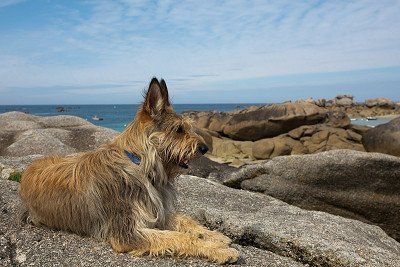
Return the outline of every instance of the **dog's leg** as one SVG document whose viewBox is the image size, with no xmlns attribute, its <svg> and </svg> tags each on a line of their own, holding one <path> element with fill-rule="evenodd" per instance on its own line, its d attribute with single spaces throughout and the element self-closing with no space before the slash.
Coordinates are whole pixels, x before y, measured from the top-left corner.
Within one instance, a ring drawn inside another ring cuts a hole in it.
<svg viewBox="0 0 400 267">
<path fill-rule="evenodd" d="M 182 257 L 190 256 L 201 257 L 220 264 L 227 263 L 232 263 L 237 261 L 239 257 L 238 251 L 233 248 L 230 248 L 220 242 L 213 242 L 198 238 L 196 236 L 186 233 L 176 231 L 152 229 L 142 229 L 141 232 L 146 239 L 146 241 L 143 245 L 136 248 L 130 253 L 135 256 L 139 256 L 148 254 L 153 256 L 166 255 L 170 255 Z"/>
<path fill-rule="evenodd" d="M 217 231 L 212 231 L 201 225 L 197 222 L 188 216 L 179 213 L 175 213 L 170 222 L 170 229 L 181 232 L 192 234 L 198 237 L 198 238 L 214 242 L 221 242 L 228 245 L 231 243 L 231 239 L 223 234 Z"/>
</svg>

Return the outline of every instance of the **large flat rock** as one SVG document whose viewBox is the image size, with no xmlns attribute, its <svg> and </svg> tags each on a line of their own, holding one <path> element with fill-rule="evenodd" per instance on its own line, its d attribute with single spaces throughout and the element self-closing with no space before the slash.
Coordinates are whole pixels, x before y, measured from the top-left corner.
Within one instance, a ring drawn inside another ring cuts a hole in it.
<svg viewBox="0 0 400 267">
<path fill-rule="evenodd" d="M 306 209 L 325 211 L 334 214 L 363 221 L 380 226 L 391 236 L 400 241 L 400 158 L 378 153 L 369 153 L 350 150 L 334 150 L 317 154 L 277 157 L 266 163 L 249 166 L 229 175 L 224 179 L 224 184 L 252 191 L 261 192 Z"/>
<path fill-rule="evenodd" d="M 5 180 L 0 180 L 0 212 L 1 216 L 0 225 L 0 266 L 163 266 L 194 266 L 198 267 L 203 266 L 219 266 L 197 258 L 179 259 L 167 257 L 161 258 L 155 258 L 147 257 L 135 258 L 128 254 L 118 254 L 114 252 L 108 244 L 91 238 L 83 237 L 74 234 L 37 227 L 27 224 L 23 224 L 18 221 L 20 201 L 18 195 L 18 183 Z M 273 267 L 286 266 L 305 266 L 288 257 L 284 257 L 268 251 L 251 246 L 246 246 L 234 245 L 240 252 L 242 257 L 237 265 L 242 266 L 269 266 Z M 204 182 L 204 179 L 196 178 Z"/>
<path fill-rule="evenodd" d="M 209 227 L 219 230 L 232 237 L 243 257 L 237 265 L 244 266 L 301 266 L 305 264 L 312 266 L 398 266 L 400 262 L 400 244 L 385 234 L 379 227 L 321 212 L 303 210 L 266 195 L 229 188 L 220 184 L 198 177 L 183 175 L 177 179 L 179 209 L 185 213 L 190 214 Z M 129 254 L 115 254 L 107 244 L 93 239 L 24 224 L 18 225 L 18 210 L 20 203 L 18 196 L 18 183 L 0 179 L 0 201 L 2 220 L 0 221 L 1 263 L 19 263 L 23 266 L 30 265 L 41 265 L 45 266 L 64 265 L 98 266 L 106 264 L 111 266 L 141 266 L 145 265 L 162 266 L 214 266 L 200 259 L 188 259 L 184 260 L 167 258 L 158 259 L 150 258 L 132 258 Z"/>
</svg>

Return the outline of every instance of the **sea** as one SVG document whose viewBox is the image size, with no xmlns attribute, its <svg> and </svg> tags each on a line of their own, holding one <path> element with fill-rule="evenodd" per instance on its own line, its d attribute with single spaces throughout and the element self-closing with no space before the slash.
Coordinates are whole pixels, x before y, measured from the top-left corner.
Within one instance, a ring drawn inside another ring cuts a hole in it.
<svg viewBox="0 0 400 267">
<path fill-rule="evenodd" d="M 110 128 L 121 132 L 129 122 L 131 122 L 137 112 L 139 105 L 120 105 L 64 105 L 60 106 L 56 105 L 0 105 L 0 113 L 12 111 L 19 111 L 35 115 L 43 116 L 68 115 L 78 116 L 96 125 Z M 179 113 L 190 110 L 197 111 L 231 111 L 244 108 L 255 105 L 261 105 L 263 104 L 241 103 L 236 103 L 232 104 L 174 104 L 174 110 Z M 352 124 L 367 125 L 373 127 L 380 124 L 388 122 L 392 119 L 388 118 L 378 118 L 375 120 L 368 120 L 360 118 L 352 119 Z M 65 108 L 65 112 L 58 112 L 57 109 L 59 107 Z M 94 120 L 92 116 L 96 116 L 104 120 Z"/>
<path fill-rule="evenodd" d="M 128 104 L 124 105 L 118 104 L 120 105 L 0 105 L 0 113 L 12 111 L 18 111 L 41 116 L 69 115 L 78 116 L 96 125 L 110 128 L 121 132 L 125 127 L 128 124 L 132 121 L 140 105 L 136 105 Z M 238 103 L 236 104 L 174 104 L 174 110 L 179 113 L 190 110 L 197 111 L 231 111 L 237 109 L 241 109 L 255 105 L 262 105 L 260 104 L 242 104 Z M 65 108 L 65 112 L 58 112 L 57 109 L 59 107 Z M 96 116 L 104 120 L 93 120 L 93 116 Z"/>
</svg>

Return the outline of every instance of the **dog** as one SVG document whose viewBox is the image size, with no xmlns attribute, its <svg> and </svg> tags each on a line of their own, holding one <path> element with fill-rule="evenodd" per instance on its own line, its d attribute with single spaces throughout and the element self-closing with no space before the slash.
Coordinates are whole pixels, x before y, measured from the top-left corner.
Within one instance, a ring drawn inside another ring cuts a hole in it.
<svg viewBox="0 0 400 267">
<path fill-rule="evenodd" d="M 167 86 L 164 80 L 153 78 L 144 96 L 144 101 L 133 120 L 120 135 L 110 143 L 102 146 L 96 150 L 68 156 L 51 156 L 34 161 L 23 173 L 20 186 L 20 195 L 30 222 L 36 225 L 72 232 L 85 236 L 89 236 L 109 242 L 114 251 L 121 253 L 129 252 L 136 256 L 148 255 L 155 256 L 169 255 L 183 257 L 201 257 L 220 264 L 237 262 L 239 255 L 238 251 L 230 247 L 230 238 L 216 231 L 209 230 L 189 217 L 175 212 L 175 195 L 174 180 L 188 165 L 189 161 L 206 153 L 208 149 L 201 137 L 195 133 L 195 129 L 187 118 L 175 113 L 169 99 Z"/>
</svg>

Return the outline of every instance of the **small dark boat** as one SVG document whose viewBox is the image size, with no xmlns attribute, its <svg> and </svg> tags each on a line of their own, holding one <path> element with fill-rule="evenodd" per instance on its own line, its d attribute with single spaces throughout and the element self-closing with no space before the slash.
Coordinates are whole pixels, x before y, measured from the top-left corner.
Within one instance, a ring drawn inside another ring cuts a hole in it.
<svg viewBox="0 0 400 267">
<path fill-rule="evenodd" d="M 92 120 L 98 121 L 102 121 L 104 119 L 100 117 L 96 116 L 98 115 L 93 115 L 95 116 L 92 116 Z"/>
</svg>

